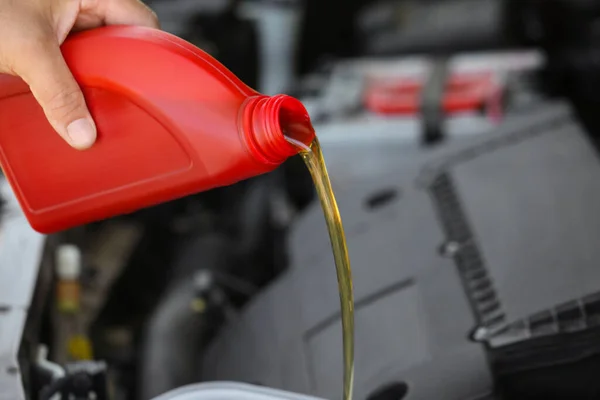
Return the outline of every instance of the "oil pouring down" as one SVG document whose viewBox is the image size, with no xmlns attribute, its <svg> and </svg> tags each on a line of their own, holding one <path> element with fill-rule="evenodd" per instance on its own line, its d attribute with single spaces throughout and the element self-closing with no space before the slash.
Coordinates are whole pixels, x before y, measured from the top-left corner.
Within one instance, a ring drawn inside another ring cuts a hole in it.
<svg viewBox="0 0 600 400">
<path fill-rule="evenodd" d="M 341 316 L 343 332 L 343 400 L 352 400 L 354 373 L 354 307 L 352 275 L 346 240 L 341 218 L 326 167 L 320 144 L 316 136 L 309 148 L 301 142 L 293 139 L 287 134 L 285 139 L 299 148 L 299 152 L 311 174 L 324 214 L 328 230 L 335 263 L 338 283 L 341 307 Z"/>
</svg>

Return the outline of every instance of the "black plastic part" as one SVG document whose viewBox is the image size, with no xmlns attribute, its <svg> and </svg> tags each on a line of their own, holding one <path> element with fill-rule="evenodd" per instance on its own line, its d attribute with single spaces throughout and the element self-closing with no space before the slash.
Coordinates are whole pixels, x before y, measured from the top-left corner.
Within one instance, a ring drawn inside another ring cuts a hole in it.
<svg viewBox="0 0 600 400">
<path fill-rule="evenodd" d="M 593 0 L 506 0 L 508 21 L 515 36 L 520 43 L 541 48 L 544 52 L 547 61 L 543 77 L 544 88 L 550 93 L 568 97 L 588 131 L 592 134 L 597 145 L 600 144 L 600 119 L 597 111 L 600 106 L 600 32 L 598 28 L 600 21 L 600 2 Z"/>
<path fill-rule="evenodd" d="M 67 369 L 67 375 L 54 381 L 43 388 L 40 393 L 39 400 L 51 400 L 57 395 L 64 399 L 85 400 L 92 398 L 99 400 L 108 400 L 108 386 L 106 365 L 101 362 L 88 362 L 72 363 Z"/>
<path fill-rule="evenodd" d="M 226 12 L 213 15 L 197 15 L 183 37 L 215 57 L 244 82 L 252 87 L 256 87 L 258 80 L 258 45 L 256 29 L 253 22 L 239 18 L 236 13 L 236 0 L 227 8 Z"/>
<path fill-rule="evenodd" d="M 421 116 L 423 123 L 423 129 L 422 138 L 425 145 L 432 145 L 441 141 L 444 137 L 444 127 L 445 117 L 443 107 L 443 101 L 446 88 L 448 69 L 448 63 L 446 58 L 439 58 L 434 60 L 431 72 L 426 81 L 421 94 Z"/>
<path fill-rule="evenodd" d="M 388 384 L 380 388 L 369 396 L 366 400 L 401 400 L 405 399 L 408 394 L 409 390 L 408 385 L 403 382 L 396 382 L 394 383 Z"/>
</svg>

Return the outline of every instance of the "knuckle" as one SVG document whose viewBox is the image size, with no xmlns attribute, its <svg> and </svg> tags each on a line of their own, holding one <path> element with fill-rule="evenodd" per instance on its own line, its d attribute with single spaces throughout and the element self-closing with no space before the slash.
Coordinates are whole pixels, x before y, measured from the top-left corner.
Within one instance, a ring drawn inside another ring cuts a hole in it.
<svg viewBox="0 0 600 400">
<path fill-rule="evenodd" d="M 80 4 L 81 10 L 86 11 L 99 9 L 97 8 L 102 5 L 106 2 L 101 3 L 99 0 L 82 0 Z"/>
<path fill-rule="evenodd" d="M 76 115 L 84 108 L 84 103 L 82 94 L 78 90 L 74 90 L 66 90 L 60 91 L 50 96 L 45 104 L 46 112 L 51 115 L 52 118 L 58 120 L 63 120 Z"/>
<path fill-rule="evenodd" d="M 159 24 L 159 20 L 158 16 L 154 10 L 142 2 L 140 2 L 142 6 L 146 11 L 148 19 L 148 23 L 149 22 L 153 25 L 158 27 L 160 23 Z"/>
<path fill-rule="evenodd" d="M 160 24 L 158 16 L 155 11 L 151 10 L 150 9 L 150 14 L 152 21 L 155 24 L 153 25 L 159 26 Z"/>
<path fill-rule="evenodd" d="M 159 24 L 159 19 L 156 13 L 151 9 L 145 6 L 144 6 L 147 11 L 145 16 L 144 16 L 147 22 L 150 26 L 158 27 L 160 23 Z"/>
<path fill-rule="evenodd" d="M 14 49 L 15 51 L 19 51 L 26 54 L 35 54 L 44 49 L 51 43 L 52 36 L 50 36 L 45 32 L 37 29 L 30 32 L 26 35 L 18 36 L 12 40 Z"/>
<path fill-rule="evenodd" d="M 7 58 L 8 58 L 12 68 L 17 69 L 22 69 L 26 68 L 30 65 L 34 64 L 43 52 L 45 52 L 49 45 L 48 39 L 41 35 L 32 35 L 30 36 L 25 36 L 14 39 L 5 49 Z"/>
</svg>

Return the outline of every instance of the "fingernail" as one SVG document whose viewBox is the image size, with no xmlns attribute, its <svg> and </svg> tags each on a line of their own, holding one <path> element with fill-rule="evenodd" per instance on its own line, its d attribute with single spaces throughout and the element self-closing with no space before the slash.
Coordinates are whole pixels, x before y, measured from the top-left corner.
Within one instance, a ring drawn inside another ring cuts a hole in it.
<svg viewBox="0 0 600 400">
<path fill-rule="evenodd" d="M 67 130 L 67 134 L 70 142 L 72 146 L 77 148 L 84 149 L 89 147 L 95 142 L 96 136 L 96 130 L 93 124 L 87 118 L 83 118 L 74 121 L 68 125 Z"/>
</svg>

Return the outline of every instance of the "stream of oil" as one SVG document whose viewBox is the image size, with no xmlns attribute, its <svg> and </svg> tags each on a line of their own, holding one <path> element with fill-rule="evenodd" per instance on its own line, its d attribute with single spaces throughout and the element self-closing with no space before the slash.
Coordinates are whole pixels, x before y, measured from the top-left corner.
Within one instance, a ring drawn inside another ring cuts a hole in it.
<svg viewBox="0 0 600 400">
<path fill-rule="evenodd" d="M 300 153 L 312 177 L 324 214 L 328 230 L 336 268 L 341 306 L 341 316 L 343 332 L 343 400 L 352 400 L 354 374 L 354 309 L 352 276 L 345 235 L 339 211 L 328 174 L 320 145 L 316 137 L 309 147 L 288 138 L 288 140 L 300 148 Z"/>
</svg>

